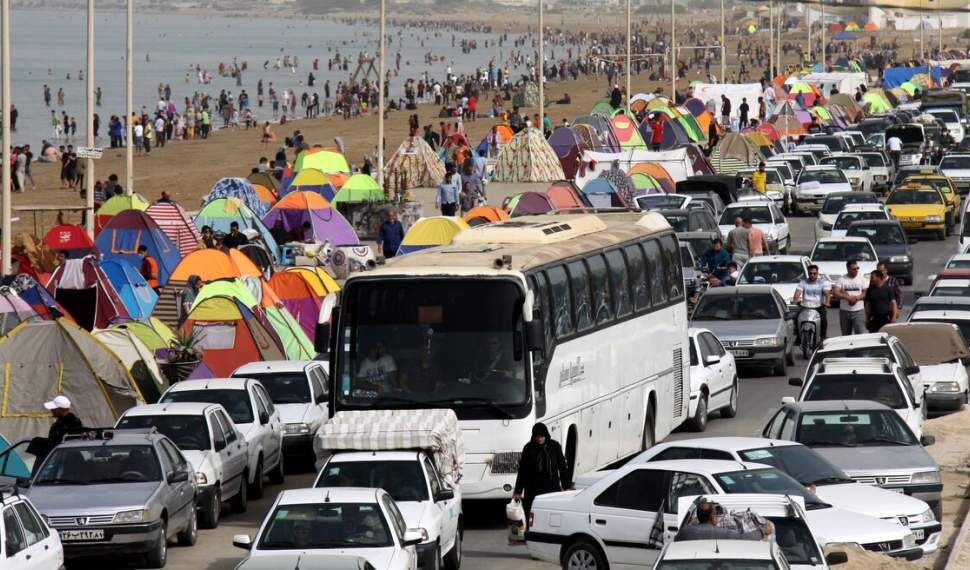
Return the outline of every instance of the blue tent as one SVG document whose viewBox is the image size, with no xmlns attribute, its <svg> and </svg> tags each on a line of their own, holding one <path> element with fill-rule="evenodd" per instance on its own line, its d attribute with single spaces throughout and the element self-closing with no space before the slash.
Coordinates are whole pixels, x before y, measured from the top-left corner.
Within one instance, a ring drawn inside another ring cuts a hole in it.
<svg viewBox="0 0 970 570">
<path fill-rule="evenodd" d="M 280 249 L 270 231 L 256 214 L 238 199 L 224 198 L 211 201 L 201 208 L 194 220 L 197 227 L 201 228 L 207 225 L 217 232 L 229 233 L 232 221 L 238 223 L 241 232 L 250 229 L 255 230 L 265 245 L 267 250 L 274 261 L 279 259 Z"/>
<path fill-rule="evenodd" d="M 903 83 L 910 80 L 915 74 L 923 74 L 927 72 L 927 66 L 921 66 L 919 67 L 896 67 L 885 69 L 883 75 L 884 87 L 889 88 L 899 87 Z M 936 82 L 940 81 L 942 70 L 939 66 L 929 68 L 931 76 Z"/>
<path fill-rule="evenodd" d="M 128 311 L 130 317 L 137 320 L 148 319 L 151 315 L 158 298 L 155 292 L 148 284 L 136 268 L 126 260 L 119 260 L 103 261 L 101 267 L 108 277 Z"/>
<path fill-rule="evenodd" d="M 203 206 L 214 200 L 221 198 L 239 198 L 251 210 L 260 218 L 266 215 L 270 207 L 270 205 L 261 201 L 252 185 L 247 179 L 241 178 L 230 178 L 223 178 L 216 182 L 208 194 L 202 200 Z"/>
<path fill-rule="evenodd" d="M 30 478 L 30 471 L 22 459 L 18 456 L 16 452 L 11 452 L 0 458 L 0 475 L 8 477 Z M 0 433 L 0 453 L 9 448 L 11 443 Z"/>
<path fill-rule="evenodd" d="M 606 178 L 599 177 L 591 180 L 580 190 L 586 196 L 592 207 L 600 208 L 621 207 L 623 206 L 622 200 L 619 195 L 618 189 Z"/>
<path fill-rule="evenodd" d="M 843 31 L 836 34 L 833 39 L 837 41 L 851 41 L 855 40 L 859 38 L 858 34 L 851 32 L 847 31 Z"/>
<path fill-rule="evenodd" d="M 150 216 L 140 210 L 125 210 L 112 217 L 95 239 L 95 244 L 103 254 L 103 260 L 124 260 L 136 267 L 140 267 L 141 257 L 136 250 L 142 245 L 146 246 L 147 252 L 158 264 L 158 286 L 164 286 L 181 259 L 178 249 Z"/>
</svg>

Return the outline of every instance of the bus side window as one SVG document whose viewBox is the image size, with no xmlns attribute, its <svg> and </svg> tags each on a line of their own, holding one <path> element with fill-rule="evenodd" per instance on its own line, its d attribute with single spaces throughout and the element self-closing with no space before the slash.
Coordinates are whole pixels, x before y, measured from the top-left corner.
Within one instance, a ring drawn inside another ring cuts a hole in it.
<svg viewBox="0 0 970 570">
<path fill-rule="evenodd" d="M 539 308 L 540 317 L 542 317 L 545 340 L 545 348 L 548 350 L 551 346 L 554 335 L 554 326 L 553 328 L 554 317 L 550 308 L 549 297 L 550 291 L 546 276 L 543 272 L 537 272 L 529 277 L 529 283 L 534 295 L 534 300 L 535 306 Z"/>
<path fill-rule="evenodd" d="M 627 267 L 622 251 L 618 249 L 608 251 L 605 255 L 610 274 L 610 280 L 613 292 L 614 310 L 615 314 L 618 319 L 631 313 L 630 283 L 628 278 Z"/>
<path fill-rule="evenodd" d="M 656 239 L 645 242 L 643 245 L 647 262 L 647 272 L 650 284 L 650 289 L 653 306 L 664 305 L 667 301 L 667 282 L 666 273 L 664 267 L 664 260 L 660 250 L 659 242 Z M 679 271 L 680 265 L 678 260 L 676 266 Z"/>
<path fill-rule="evenodd" d="M 582 260 L 567 263 L 567 268 L 570 278 L 570 286 L 572 293 L 573 305 L 575 317 L 576 330 L 581 332 L 593 327 L 592 307 L 591 303 L 589 281 L 587 271 Z"/>
<path fill-rule="evenodd" d="M 628 265 L 630 282 L 632 286 L 632 294 L 635 311 L 641 311 L 648 309 L 651 305 L 650 298 L 650 292 L 646 272 L 646 268 L 643 251 L 638 244 L 629 245 L 624 248 L 625 255 Z"/>
<path fill-rule="evenodd" d="M 664 266 L 666 274 L 667 287 L 670 301 L 678 301 L 683 300 L 684 281 L 683 272 L 680 265 L 680 253 L 678 245 L 673 235 L 667 235 L 660 238 L 661 250 L 664 260 Z"/>
<path fill-rule="evenodd" d="M 554 325 L 555 334 L 557 339 L 567 337 L 574 332 L 570 308 L 573 303 L 570 299 L 568 278 L 564 266 L 554 266 L 545 271 L 549 283 L 554 315 L 551 315 Z"/>
<path fill-rule="evenodd" d="M 613 319 L 613 311 L 610 298 L 610 286 L 607 274 L 607 269 L 604 257 L 599 254 L 594 254 L 586 259 L 588 269 L 593 301 L 592 305 L 596 325 L 608 323 Z"/>
</svg>

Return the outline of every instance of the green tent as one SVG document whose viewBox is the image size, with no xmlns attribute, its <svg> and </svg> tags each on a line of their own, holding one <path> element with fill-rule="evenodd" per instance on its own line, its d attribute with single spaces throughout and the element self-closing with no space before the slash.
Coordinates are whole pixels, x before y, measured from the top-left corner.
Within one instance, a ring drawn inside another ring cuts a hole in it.
<svg viewBox="0 0 970 570">
<path fill-rule="evenodd" d="M 351 169 L 344 155 L 334 150 L 329 150 L 317 148 L 311 148 L 300 152 L 293 166 L 293 170 L 297 172 L 306 168 L 311 168 L 320 170 L 325 173 L 332 173 L 337 172 L 350 173 Z"/>
<path fill-rule="evenodd" d="M 648 174 L 640 172 L 641 173 L 635 173 L 630 176 L 634 186 L 637 190 L 657 191 L 662 193 L 662 188 L 659 182 L 652 176 Z"/>
<path fill-rule="evenodd" d="M 697 122 L 695 117 L 688 111 L 685 109 L 683 110 L 678 110 L 680 114 L 677 119 L 693 142 L 702 142 L 707 140 L 707 135 Z"/>
<path fill-rule="evenodd" d="M 373 177 L 362 173 L 358 173 L 349 177 L 331 201 L 331 204 L 335 206 L 341 203 L 383 201 L 385 196 L 381 188 Z"/>
<path fill-rule="evenodd" d="M 112 325 L 109 329 L 129 329 L 147 348 L 153 352 L 160 349 L 169 348 L 171 341 L 175 339 L 175 334 L 165 325 L 155 317 L 150 317 L 149 322 L 135 321 L 131 321 Z"/>
<path fill-rule="evenodd" d="M 591 115 L 599 115 L 605 118 L 610 118 L 614 115 L 615 109 L 611 106 L 609 101 L 605 100 L 601 100 L 594 105 L 590 112 Z"/>
<path fill-rule="evenodd" d="M 891 111 L 891 107 L 885 99 L 879 94 L 870 91 L 863 94 L 863 101 L 867 114 L 874 114 Z"/>
</svg>

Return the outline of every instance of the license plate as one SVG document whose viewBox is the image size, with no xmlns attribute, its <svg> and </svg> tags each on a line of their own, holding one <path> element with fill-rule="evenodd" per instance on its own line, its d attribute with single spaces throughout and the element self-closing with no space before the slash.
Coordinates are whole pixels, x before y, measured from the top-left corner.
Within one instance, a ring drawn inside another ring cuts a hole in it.
<svg viewBox="0 0 970 570">
<path fill-rule="evenodd" d="M 913 529 L 913 532 L 917 541 L 921 541 L 925 539 L 925 534 L 924 529 Z"/>
<path fill-rule="evenodd" d="M 729 351 L 733 356 L 738 357 L 745 358 L 750 356 L 750 352 L 747 350 L 730 349 Z"/>
<path fill-rule="evenodd" d="M 75 541 L 91 541 L 104 540 L 105 536 L 105 531 L 102 529 L 93 529 L 89 530 L 67 530 L 59 531 L 60 540 L 66 542 Z"/>
</svg>

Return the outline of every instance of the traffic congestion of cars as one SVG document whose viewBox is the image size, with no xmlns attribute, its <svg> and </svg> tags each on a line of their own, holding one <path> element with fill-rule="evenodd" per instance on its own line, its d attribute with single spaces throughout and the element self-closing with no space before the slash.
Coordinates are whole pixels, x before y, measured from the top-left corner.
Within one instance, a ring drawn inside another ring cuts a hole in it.
<svg viewBox="0 0 970 570">
<path fill-rule="evenodd" d="M 603 372 L 587 353 L 554 361 L 582 329 L 617 329 L 636 316 L 668 309 L 686 333 L 667 368 L 684 367 L 670 400 L 671 426 L 660 428 L 661 409 L 646 396 L 647 421 L 640 423 L 633 393 L 604 402 L 623 411 L 592 423 L 587 435 L 549 420 L 572 476 L 565 490 L 537 495 L 526 513 L 525 548 L 531 557 L 569 570 L 623 568 L 715 568 L 719 558 L 759 561 L 758 568 L 827 568 L 845 562 L 845 554 L 824 552 L 828 543 L 848 543 L 896 558 L 916 560 L 941 548 L 943 478 L 926 448 L 936 441 L 923 430 L 928 416 L 960 409 L 970 396 L 970 229 L 967 225 L 970 155 L 955 148 L 965 138 L 965 120 L 949 108 L 934 108 L 925 116 L 902 115 L 878 124 L 873 116 L 857 129 L 812 135 L 758 167 L 740 169 L 727 193 L 699 183 L 676 195 L 650 195 L 637 200 L 641 210 L 540 218 L 542 238 L 560 232 L 571 241 L 594 232 L 622 237 L 620 247 L 596 245 L 586 257 L 526 274 L 531 287 L 544 292 L 510 304 L 521 315 L 524 303 L 535 320 L 515 322 L 511 362 L 522 362 L 527 351 L 535 369 L 555 374 L 505 401 L 487 400 L 481 390 L 510 390 L 508 380 L 524 373 L 506 370 L 494 378 L 504 353 L 497 337 L 481 337 L 487 373 L 468 372 L 457 380 L 472 395 L 446 401 L 441 378 L 430 379 L 428 394 L 375 388 L 360 370 L 389 360 L 379 339 L 357 353 L 358 333 L 334 338 L 319 361 L 254 361 L 226 378 L 178 381 L 153 402 L 122 411 L 116 423 L 73 433 L 39 460 L 15 445 L 0 455 L 0 514 L 0 568 L 39 570 L 81 567 L 100 557 L 136 557 L 147 568 L 165 567 L 171 545 L 200 548 L 200 532 L 249 509 L 250 500 L 277 493 L 257 527 L 231 540 L 241 551 L 238 569 L 285 568 L 458 569 L 462 564 L 466 501 L 511 497 L 522 440 L 493 455 L 470 450 L 486 421 L 535 423 L 549 407 L 590 398 L 564 392 Z M 656 443 L 672 430 L 705 432 L 711 420 L 737 417 L 747 375 L 766 369 L 798 394 L 763 404 L 768 414 L 756 437 L 701 437 Z M 926 286 L 915 282 L 913 246 L 920 240 L 943 240 L 958 232 L 959 248 Z M 470 333 L 448 329 L 448 305 L 422 300 L 416 335 L 426 350 L 416 357 L 424 365 L 442 337 Z M 887 296 L 887 314 L 863 290 L 915 285 L 919 298 L 904 310 L 901 291 Z M 757 253 L 725 250 L 738 227 L 758 236 Z M 502 244 L 525 247 L 533 229 L 510 226 Z M 488 229 L 455 242 L 461 253 L 480 252 Z M 308 488 L 284 488 L 288 474 L 303 470 L 316 474 Z M 809 236 L 796 236 L 788 217 L 816 217 Z M 870 140 L 880 132 L 900 148 L 891 155 Z M 578 306 L 564 315 L 554 301 L 561 290 Z M 513 269 L 512 255 L 494 255 L 496 272 Z M 927 145 L 930 126 L 946 134 L 947 144 Z M 579 303 L 575 280 L 579 270 L 591 280 Z M 354 377 L 339 367 L 367 354 Z M 375 336 L 387 323 L 374 320 L 361 334 Z M 807 363 L 803 374 L 787 378 L 798 358 Z M 796 250 L 795 237 L 814 239 L 810 249 Z M 627 242 L 625 225 L 638 227 L 637 241 Z M 762 189 L 751 182 L 764 171 Z"/>
</svg>

